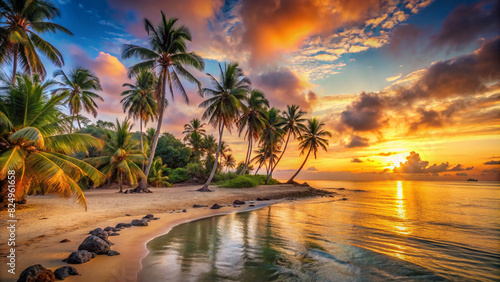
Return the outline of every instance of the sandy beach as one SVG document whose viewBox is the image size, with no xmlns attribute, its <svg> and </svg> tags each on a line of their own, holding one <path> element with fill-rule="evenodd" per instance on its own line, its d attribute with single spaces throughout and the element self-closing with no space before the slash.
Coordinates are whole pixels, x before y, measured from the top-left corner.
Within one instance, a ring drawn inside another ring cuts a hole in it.
<svg viewBox="0 0 500 282">
<path fill-rule="evenodd" d="M 0 281 L 16 281 L 23 270 L 30 265 L 39 264 L 52 270 L 68 264 L 62 262 L 71 252 L 77 250 L 81 242 L 88 236 L 88 232 L 96 228 L 114 227 L 118 223 L 129 223 L 134 219 L 139 219 L 148 214 L 153 214 L 161 219 L 151 221 L 147 227 L 131 227 L 120 231 L 120 236 L 110 236 L 110 241 L 114 243 L 113 249 L 122 255 L 112 257 L 101 255 L 84 264 L 72 265 L 80 272 L 81 276 L 70 276 L 64 280 L 71 281 L 135 281 L 137 272 L 141 269 L 140 261 L 147 254 L 146 243 L 155 237 L 165 233 L 178 224 L 210 216 L 255 209 L 291 198 L 313 196 L 308 187 L 282 184 L 270 186 L 242 189 L 229 189 L 212 187 L 215 192 L 203 193 L 194 191 L 200 186 L 188 186 L 176 188 L 152 188 L 153 193 L 143 194 L 119 194 L 115 189 L 103 190 L 93 190 L 85 192 L 88 204 L 87 212 L 73 201 L 52 195 L 28 197 L 28 203 L 19 207 L 16 212 L 17 223 L 16 230 L 16 275 L 11 275 L 6 270 L 6 262 L 2 263 Z M 2 240 L 0 246 L 2 257 L 7 255 L 7 232 L 2 232 Z M 193 204 L 212 206 L 215 203 L 227 206 L 217 210 L 206 208 L 192 208 Z M 231 205 L 235 200 L 254 201 L 253 206 L 245 205 L 236 208 Z M 7 225 L 7 213 L 3 210 L 0 228 L 5 231 Z M 272 199 L 268 201 L 255 201 L 258 197 Z M 70 242 L 60 243 L 67 238 Z"/>
</svg>

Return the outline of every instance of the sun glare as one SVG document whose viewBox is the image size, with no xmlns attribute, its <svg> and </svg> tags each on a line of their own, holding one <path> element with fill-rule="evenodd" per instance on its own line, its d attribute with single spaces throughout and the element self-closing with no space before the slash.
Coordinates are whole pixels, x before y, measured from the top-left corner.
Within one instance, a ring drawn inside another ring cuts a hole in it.
<svg viewBox="0 0 500 282">
<path fill-rule="evenodd" d="M 400 166 L 400 164 L 405 162 L 406 160 L 407 153 L 399 153 L 401 154 L 397 154 L 390 156 L 386 157 L 385 159 L 387 163 L 386 169 L 387 168 L 395 168 Z"/>
</svg>

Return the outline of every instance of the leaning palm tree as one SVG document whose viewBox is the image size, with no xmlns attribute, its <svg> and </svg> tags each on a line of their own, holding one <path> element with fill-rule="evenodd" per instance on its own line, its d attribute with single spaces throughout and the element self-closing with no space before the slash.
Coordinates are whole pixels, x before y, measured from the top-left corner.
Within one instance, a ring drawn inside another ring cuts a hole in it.
<svg viewBox="0 0 500 282">
<path fill-rule="evenodd" d="M 116 131 L 107 133 L 106 140 L 106 144 L 103 150 L 104 156 L 89 158 L 83 160 L 95 167 L 100 168 L 101 172 L 105 174 L 108 179 L 114 179 L 118 180 L 120 191 L 118 192 L 123 192 L 123 181 L 126 180 L 129 184 L 133 185 L 137 183 L 137 179 L 146 177 L 137 163 L 142 163 L 145 159 L 144 154 L 137 150 L 137 140 L 131 139 L 132 135 L 130 131 L 132 124 L 126 119 L 121 123 L 116 119 Z"/>
<path fill-rule="evenodd" d="M 184 138 L 184 141 L 186 141 L 191 137 L 192 133 L 195 133 L 203 137 L 204 136 L 206 135 L 206 130 L 202 128 L 205 124 L 206 123 L 202 123 L 198 118 L 192 119 L 189 123 L 184 125 L 184 130 L 181 134 L 186 134 Z"/>
<path fill-rule="evenodd" d="M 328 146 L 328 141 L 326 137 L 330 137 L 332 136 L 330 132 L 323 129 L 324 124 L 319 122 L 317 118 L 312 118 L 307 121 L 307 125 L 302 134 L 298 139 L 300 141 L 299 146 L 300 151 L 301 149 L 301 155 L 308 151 L 304 161 L 298 170 L 286 183 L 292 184 L 294 183 L 294 179 L 299 173 L 305 164 L 311 152 L 313 152 L 316 160 L 319 147 L 326 151 Z"/>
<path fill-rule="evenodd" d="M 213 84 L 213 88 L 204 88 L 201 90 L 204 97 L 210 97 L 199 105 L 206 109 L 202 117 L 219 130 L 219 140 L 214 164 L 210 175 L 207 181 L 199 191 L 212 191 L 207 188 L 212 180 L 217 168 L 217 162 L 221 150 L 222 138 L 225 127 L 230 131 L 239 114 L 247 108 L 242 102 L 248 96 L 250 85 L 250 80 L 243 75 L 243 71 L 239 67 L 237 63 L 224 64 L 224 70 L 221 64 L 219 64 L 220 74 L 219 80 L 212 75 L 208 74 Z"/>
<path fill-rule="evenodd" d="M 63 56 L 54 46 L 40 37 L 37 33 L 41 33 L 48 32 L 55 33 L 59 31 L 72 35 L 72 33 L 61 25 L 46 21 L 52 19 L 60 15 L 59 9 L 50 1 L 41 0 L 37 1 L 27 0 L 0 0 L 0 14 L 4 17 L 0 23 L 0 33 L 4 39 L 0 41 L 0 51 L 7 54 L 12 57 L 12 64 L 13 68 L 12 77 L 12 85 L 16 82 L 17 67 L 20 63 L 25 73 L 37 73 L 44 77 L 46 73 L 45 68 L 37 51 L 40 52 L 58 67 L 62 67 L 64 64 Z M 0 54 L 0 60 L 3 58 Z"/>
<path fill-rule="evenodd" d="M 265 144 L 269 150 L 269 156 L 274 156 L 276 153 L 275 148 L 279 147 L 281 141 L 284 134 L 283 127 L 286 121 L 280 116 L 280 111 L 275 108 L 271 108 L 266 114 L 266 122 L 265 127 L 262 131 L 261 138 L 261 144 Z M 272 177 L 272 173 L 275 163 L 275 159 L 272 157 L 270 157 L 267 176 L 265 185 L 266 183 L 267 185 Z"/>
<path fill-rule="evenodd" d="M 85 179 L 89 179 L 97 186 L 103 183 L 105 176 L 92 166 L 71 156 L 77 152 L 86 150 L 92 147 L 102 149 L 103 141 L 89 135 L 76 133 L 68 134 L 59 134 L 65 129 L 60 120 L 61 114 L 58 108 L 64 100 L 64 95 L 48 95 L 47 88 L 52 86 L 56 82 L 50 81 L 42 82 L 39 75 L 16 75 L 17 81 L 13 85 L 8 78 L 3 77 L 2 82 L 8 85 L 0 90 L 0 184 L 3 191 L 7 191 L 6 177 L 9 171 L 15 171 L 16 183 L 16 198 L 21 199 L 34 187 L 43 187 L 62 196 L 74 195 L 77 201 L 86 207 L 86 200 L 80 185 Z"/>
<path fill-rule="evenodd" d="M 284 124 L 283 129 L 287 136 L 283 150 L 280 156 L 273 167 L 271 173 L 272 173 L 285 153 L 287 146 L 291 136 L 296 139 L 301 135 L 301 131 L 305 131 L 305 125 L 306 119 L 302 116 L 308 113 L 299 110 L 299 106 L 295 105 L 291 106 L 287 105 L 287 110 L 283 114 L 286 123 Z"/>
<path fill-rule="evenodd" d="M 60 88 L 54 90 L 54 93 L 65 95 L 67 104 L 70 110 L 70 114 L 76 118 L 79 129 L 81 129 L 81 125 L 79 116 L 82 111 L 92 114 L 93 118 L 97 116 L 97 105 L 95 99 L 103 101 L 102 97 L 94 92 L 102 90 L 98 77 L 89 70 L 84 68 L 79 67 L 74 69 L 67 75 L 63 70 L 57 70 L 54 74 L 54 78 L 61 77 L 61 82 L 59 82 Z"/>
<path fill-rule="evenodd" d="M 141 152 L 146 153 L 144 152 L 143 129 L 143 123 L 145 127 L 149 121 L 153 121 L 157 114 L 157 104 L 154 98 L 154 91 L 156 84 L 156 78 L 154 73 L 147 70 L 142 70 L 135 75 L 135 84 L 127 83 L 123 84 L 123 87 L 127 87 L 131 89 L 125 90 L 120 95 L 125 97 L 121 101 L 124 112 L 127 112 L 129 117 L 136 119 L 139 119 L 140 127 L 140 144 Z"/>
<path fill-rule="evenodd" d="M 150 155 L 146 169 L 144 174 L 148 175 L 153 161 L 163 120 L 164 111 L 167 105 L 166 94 L 166 88 L 168 87 L 173 100 L 174 97 L 174 86 L 182 95 L 186 103 L 190 102 L 180 77 L 182 77 L 197 85 L 199 90 L 202 84 L 184 67 L 188 66 L 201 71 L 204 69 L 204 60 L 194 52 L 187 52 L 186 43 L 191 40 L 191 34 L 187 26 L 176 26 L 177 18 L 171 18 L 167 20 L 163 12 L 161 12 L 162 18 L 156 29 L 149 20 L 145 18 L 145 28 L 149 38 L 149 43 L 150 49 L 132 44 L 126 44 L 123 49 L 122 56 L 125 59 L 134 57 L 138 57 L 143 61 L 133 65 L 130 69 L 129 74 L 133 75 L 143 69 L 147 69 L 151 70 L 158 69 L 159 78 L 155 92 L 155 96 L 158 106 L 158 121 L 156 133 L 151 148 Z M 147 179 L 141 179 L 137 191 L 147 191 Z"/>
<path fill-rule="evenodd" d="M 269 106 L 269 101 L 265 97 L 264 93 L 258 90 L 253 89 L 251 92 L 246 102 L 247 108 L 243 113 L 238 121 L 239 135 L 246 129 L 244 138 L 248 139 L 248 143 L 247 152 L 244 164 L 244 168 L 241 172 L 241 176 L 245 174 L 247 169 L 250 162 L 252 149 L 254 140 L 258 140 L 260 136 L 261 131 L 265 128 L 266 122 L 265 115 L 265 111 Z"/>
</svg>

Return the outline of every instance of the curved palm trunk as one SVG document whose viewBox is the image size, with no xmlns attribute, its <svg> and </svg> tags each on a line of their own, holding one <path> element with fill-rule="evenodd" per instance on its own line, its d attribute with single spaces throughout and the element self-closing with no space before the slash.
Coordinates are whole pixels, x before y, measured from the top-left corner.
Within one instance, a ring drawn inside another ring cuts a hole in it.
<svg viewBox="0 0 500 282">
<path fill-rule="evenodd" d="M 119 182 L 119 186 L 120 190 L 119 193 L 122 193 L 123 191 L 122 187 L 123 179 L 123 175 L 121 171 L 120 173 Z"/>
<path fill-rule="evenodd" d="M 270 149 L 270 154 L 269 167 L 267 176 L 265 184 L 266 185 L 268 184 L 271 177 L 272 177 L 273 167 L 273 144 L 271 144 Z"/>
<path fill-rule="evenodd" d="M 285 145 L 281 154 L 273 168 L 271 172 L 271 175 L 274 171 L 274 170 L 277 166 L 284 154 L 286 150 L 287 146 L 288 143 L 290 138 L 291 132 L 289 132 Z"/>
<path fill-rule="evenodd" d="M 151 192 L 148 188 L 147 177 L 149 174 L 151 168 L 155 153 L 160 133 L 162 122 L 164 111 L 165 90 L 166 78 L 166 69 L 162 69 L 162 80 L 163 78 L 161 89 L 162 94 L 160 104 L 160 109 L 158 119 L 157 128 L 154 136 L 150 154 L 146 168 L 144 172 L 146 177 L 139 179 L 139 185 L 134 190 L 134 192 Z"/>
<path fill-rule="evenodd" d="M 247 149 L 247 153 L 245 161 L 245 165 L 241 173 L 240 174 L 244 176 L 248 168 L 251 157 L 251 152 L 253 145 L 253 141 L 252 136 L 249 132 L 249 144 Z"/>
<path fill-rule="evenodd" d="M 217 167 L 217 161 L 219 157 L 220 151 L 221 150 L 222 138 L 224 127 L 222 123 L 222 121 L 220 121 L 219 124 L 219 142 L 217 150 L 214 164 L 210 175 L 208 179 L 202 188 L 201 188 L 196 191 L 207 192 L 211 192 L 213 191 L 208 188 L 215 174 Z"/>
<path fill-rule="evenodd" d="M 16 77 L 18 61 L 18 52 L 19 46 L 16 44 L 14 48 L 13 68 L 12 79 L 12 84 L 15 85 L 16 81 Z"/>
<path fill-rule="evenodd" d="M 81 126 L 79 117 L 77 114 L 76 119 L 77 117 L 77 123 L 80 130 L 81 130 Z"/>
<path fill-rule="evenodd" d="M 259 171 L 263 164 L 264 163 L 261 163 L 258 168 L 254 174 L 255 175 L 257 175 L 258 171 Z"/>
<path fill-rule="evenodd" d="M 143 136 L 142 118 L 140 118 L 140 146 L 142 154 L 144 154 Z M 141 164 L 141 169 L 144 173 L 144 160 Z"/>
<path fill-rule="evenodd" d="M 287 184 L 294 184 L 294 179 L 299 173 L 305 164 L 306 163 L 311 151 L 311 149 L 310 149 L 304 161 L 298 170 L 287 182 Z"/>
</svg>

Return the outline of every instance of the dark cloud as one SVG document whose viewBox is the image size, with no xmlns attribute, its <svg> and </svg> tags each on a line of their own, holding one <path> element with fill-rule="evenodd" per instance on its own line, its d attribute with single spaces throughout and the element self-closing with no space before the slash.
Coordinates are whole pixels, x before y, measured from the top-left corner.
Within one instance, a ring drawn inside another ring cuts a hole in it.
<svg viewBox="0 0 500 282">
<path fill-rule="evenodd" d="M 416 51 L 416 47 L 420 45 L 416 43 L 423 39 L 420 37 L 423 35 L 423 31 L 416 26 L 411 24 L 404 24 L 397 26 L 392 30 L 390 43 L 389 48 L 394 55 L 400 55 L 404 51 L 410 51 L 414 54 Z"/>
<path fill-rule="evenodd" d="M 468 176 L 468 174 L 464 172 L 460 172 L 462 173 L 456 173 L 457 176 Z"/>
<path fill-rule="evenodd" d="M 396 167 L 393 169 L 394 173 L 408 173 L 427 174 L 429 173 L 434 174 L 444 172 L 469 170 L 473 167 L 468 168 L 464 168 L 461 164 L 459 164 L 451 168 L 449 163 L 447 162 L 439 164 L 434 164 L 429 166 L 429 162 L 422 160 L 419 154 L 413 151 L 406 158 L 406 162 L 400 163 L 399 167 Z"/>
<path fill-rule="evenodd" d="M 436 34 L 431 37 L 431 46 L 438 47 L 444 47 L 448 46 L 454 49 L 458 49 L 469 44 L 482 36 L 497 34 L 500 29 L 500 1 L 494 1 L 489 0 L 482 1 L 468 5 L 464 3 L 459 5 L 447 16 L 442 25 L 440 30 Z"/>
<path fill-rule="evenodd" d="M 363 161 L 358 158 L 353 158 L 351 161 L 351 163 L 363 163 Z"/>
<path fill-rule="evenodd" d="M 346 110 L 341 113 L 341 123 L 354 131 L 376 131 L 383 125 L 383 111 L 385 107 L 382 98 L 378 94 L 372 93 L 366 93 L 364 92 L 359 95 L 359 98 L 352 103 Z"/>
<path fill-rule="evenodd" d="M 314 172 L 319 171 L 316 167 L 313 166 L 308 168 L 307 167 L 306 171 Z"/>
<path fill-rule="evenodd" d="M 349 143 L 346 147 L 349 148 L 365 147 L 369 146 L 369 139 L 367 138 L 362 137 L 358 135 L 355 135 L 351 136 L 351 139 Z"/>
<path fill-rule="evenodd" d="M 410 124 L 410 132 L 415 131 L 420 127 L 424 126 L 425 127 L 441 127 L 443 123 L 442 121 L 441 114 L 438 112 L 434 110 L 427 110 L 420 108 L 417 110 L 420 116 L 419 115 L 419 120 Z"/>
<path fill-rule="evenodd" d="M 483 164 L 488 165 L 499 165 L 500 163 L 500 161 L 491 160 L 491 161 L 486 162 Z"/>
<path fill-rule="evenodd" d="M 482 170 L 482 172 L 487 173 L 496 174 L 500 174 L 500 168 L 491 168 L 493 169 L 488 169 Z"/>
</svg>

